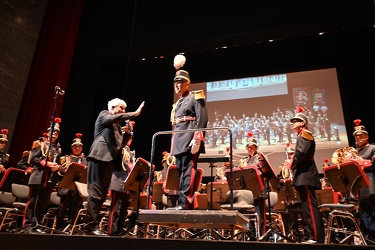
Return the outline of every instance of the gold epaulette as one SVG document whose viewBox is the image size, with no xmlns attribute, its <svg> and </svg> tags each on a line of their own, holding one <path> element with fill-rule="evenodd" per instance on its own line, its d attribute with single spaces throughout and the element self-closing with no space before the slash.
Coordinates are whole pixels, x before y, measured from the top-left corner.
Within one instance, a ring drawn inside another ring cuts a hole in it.
<svg viewBox="0 0 375 250">
<path fill-rule="evenodd" d="M 10 155 L 6 153 L 6 160 L 8 163 L 10 156 Z"/>
<path fill-rule="evenodd" d="M 196 91 L 191 91 L 194 93 L 195 97 L 196 100 L 203 99 L 205 99 L 205 94 L 203 90 L 198 90 Z"/>
<path fill-rule="evenodd" d="M 34 141 L 32 145 L 32 149 L 34 149 L 41 146 L 41 142 L 39 140 L 35 140 L 37 141 Z"/>
<path fill-rule="evenodd" d="M 303 138 L 311 141 L 313 140 L 313 136 L 311 131 L 304 129 L 302 132 L 302 136 Z"/>
</svg>

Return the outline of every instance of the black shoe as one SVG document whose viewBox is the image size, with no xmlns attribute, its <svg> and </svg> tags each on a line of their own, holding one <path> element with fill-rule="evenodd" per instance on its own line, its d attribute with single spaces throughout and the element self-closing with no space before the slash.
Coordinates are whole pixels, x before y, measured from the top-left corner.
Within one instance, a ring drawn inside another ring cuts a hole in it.
<svg viewBox="0 0 375 250">
<path fill-rule="evenodd" d="M 103 236 L 107 236 L 107 234 L 102 231 L 98 228 L 94 228 L 96 229 L 92 229 L 84 230 L 86 236 L 87 235 L 92 235 Z"/>
</svg>

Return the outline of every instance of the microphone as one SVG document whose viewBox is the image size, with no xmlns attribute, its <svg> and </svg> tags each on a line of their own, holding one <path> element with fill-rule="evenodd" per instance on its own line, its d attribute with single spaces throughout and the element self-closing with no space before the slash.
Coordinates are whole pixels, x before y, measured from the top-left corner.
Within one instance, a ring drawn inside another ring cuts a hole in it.
<svg viewBox="0 0 375 250">
<path fill-rule="evenodd" d="M 55 89 L 56 93 L 57 91 L 59 95 L 64 95 L 65 93 L 64 89 L 63 91 L 59 86 L 56 86 Z"/>
</svg>

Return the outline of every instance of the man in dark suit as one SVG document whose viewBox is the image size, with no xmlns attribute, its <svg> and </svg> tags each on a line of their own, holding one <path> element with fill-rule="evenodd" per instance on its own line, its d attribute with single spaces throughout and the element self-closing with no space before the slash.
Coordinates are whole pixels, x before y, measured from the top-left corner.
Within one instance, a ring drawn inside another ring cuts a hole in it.
<svg viewBox="0 0 375 250">
<path fill-rule="evenodd" d="M 204 140 L 204 131 L 196 131 L 198 132 L 174 133 L 172 140 L 171 155 L 175 156 L 176 160 L 176 165 L 179 172 L 179 185 L 180 191 L 178 201 L 178 206 L 171 208 L 179 210 L 188 209 L 193 209 L 193 201 L 195 189 L 195 175 L 197 168 L 197 161 L 200 153 L 205 153 Z M 174 80 L 174 85 L 175 93 L 179 95 L 180 99 L 173 105 L 171 116 L 171 121 L 175 131 L 206 128 L 208 120 L 208 114 L 203 90 L 197 91 L 190 91 L 190 78 L 188 72 L 184 70 L 177 70 Z"/>
<path fill-rule="evenodd" d="M 140 114 L 144 105 L 143 101 L 135 112 L 124 112 L 127 106 L 125 102 L 117 97 L 108 102 L 108 110 L 101 111 L 97 118 L 95 125 L 94 140 L 88 154 L 88 191 L 89 195 L 87 203 L 87 210 L 85 230 L 87 234 L 101 235 L 103 234 L 98 228 L 100 218 L 99 217 L 100 209 L 107 196 L 112 174 L 115 167 L 117 166 L 121 167 L 121 153 L 131 136 L 129 131 L 123 134 L 122 132 L 120 123 L 133 119 Z"/>
</svg>

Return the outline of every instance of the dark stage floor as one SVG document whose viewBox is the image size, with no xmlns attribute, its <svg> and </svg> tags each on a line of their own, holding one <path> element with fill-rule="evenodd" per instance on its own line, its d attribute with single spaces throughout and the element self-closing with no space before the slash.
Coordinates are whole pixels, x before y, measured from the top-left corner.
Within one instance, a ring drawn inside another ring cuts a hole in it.
<svg viewBox="0 0 375 250">
<path fill-rule="evenodd" d="M 61 235 L 47 234 L 43 235 L 29 234 L 0 233 L 0 250 L 30 250 L 39 249 L 52 250 L 77 250 L 88 249 L 92 250 L 115 249 L 129 250 L 162 249 L 167 249 L 190 250 L 194 249 L 205 250 L 217 250 L 221 249 L 230 250 L 247 250 L 251 249 L 264 250 L 272 249 L 283 250 L 289 250 L 296 247 L 300 250 L 307 250 L 312 249 L 327 250 L 338 249 L 342 250 L 355 248 L 356 249 L 367 249 L 374 246 L 332 245 L 317 244 L 309 245 L 297 243 L 254 242 L 250 241 L 245 242 L 235 241 L 227 241 L 191 239 L 157 239 L 109 237 L 107 236 L 93 236 Z"/>
</svg>

